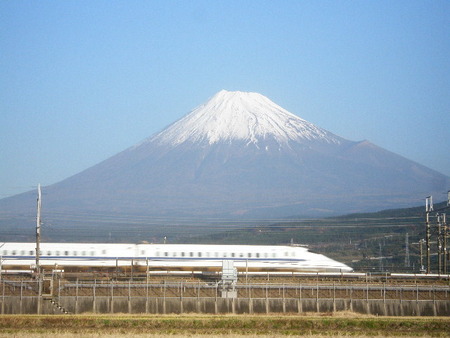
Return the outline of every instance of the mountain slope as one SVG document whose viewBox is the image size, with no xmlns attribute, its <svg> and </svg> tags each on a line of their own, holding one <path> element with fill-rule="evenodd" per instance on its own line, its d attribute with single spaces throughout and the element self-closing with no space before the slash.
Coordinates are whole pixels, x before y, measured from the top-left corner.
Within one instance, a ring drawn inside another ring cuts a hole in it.
<svg viewBox="0 0 450 338">
<path fill-rule="evenodd" d="M 367 141 L 357 142 L 346 140 L 314 125 L 288 112 L 260 94 L 222 91 L 161 132 L 126 150 L 66 180 L 45 188 L 46 209 L 54 212 L 135 214 L 163 217 L 215 217 L 236 218 L 283 217 L 291 215 L 322 215 L 373 210 L 417 204 L 419 200 L 430 194 L 444 192 L 450 186 L 448 177 L 379 147 Z M 0 200 L 0 211 L 12 213 L 20 211 L 33 200 L 31 193 Z"/>
</svg>

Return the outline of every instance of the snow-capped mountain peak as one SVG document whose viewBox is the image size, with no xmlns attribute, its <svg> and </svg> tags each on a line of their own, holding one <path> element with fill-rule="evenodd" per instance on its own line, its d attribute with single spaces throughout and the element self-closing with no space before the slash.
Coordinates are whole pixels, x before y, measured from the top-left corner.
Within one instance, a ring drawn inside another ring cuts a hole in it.
<svg viewBox="0 0 450 338">
<path fill-rule="evenodd" d="M 178 145 L 187 141 L 195 143 L 204 142 L 211 144 L 217 143 L 222 141 L 229 142 L 233 140 L 242 140 L 248 143 L 258 144 L 261 140 L 272 138 L 280 144 L 289 142 L 291 140 L 299 141 L 304 140 L 318 140 L 329 143 L 340 143 L 340 138 L 327 131 L 312 124 L 287 111 L 259 93 L 221 90 L 206 102 L 155 136 L 149 140 L 162 144 Z"/>
</svg>

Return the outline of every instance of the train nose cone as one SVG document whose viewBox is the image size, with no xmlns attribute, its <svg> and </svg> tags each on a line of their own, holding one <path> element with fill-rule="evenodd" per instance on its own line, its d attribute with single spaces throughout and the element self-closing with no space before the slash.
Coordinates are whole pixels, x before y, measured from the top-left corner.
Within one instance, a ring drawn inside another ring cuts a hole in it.
<svg viewBox="0 0 450 338">
<path fill-rule="evenodd" d="M 350 267 L 344 264 L 342 264 L 343 266 L 341 268 L 341 272 L 353 272 L 353 268 Z"/>
</svg>

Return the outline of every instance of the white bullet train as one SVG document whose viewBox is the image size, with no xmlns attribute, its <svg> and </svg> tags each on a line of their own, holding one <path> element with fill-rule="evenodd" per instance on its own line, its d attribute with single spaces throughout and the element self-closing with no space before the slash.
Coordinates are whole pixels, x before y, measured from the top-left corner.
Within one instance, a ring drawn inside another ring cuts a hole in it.
<svg viewBox="0 0 450 338">
<path fill-rule="evenodd" d="M 40 258 L 39 262 L 42 268 L 47 269 L 61 268 L 72 269 L 79 267 L 90 268 L 108 268 L 132 266 L 143 269 L 158 269 L 174 271 L 179 270 L 220 271 L 224 260 L 233 261 L 234 267 L 241 271 L 287 271 L 310 272 L 351 272 L 353 268 L 317 253 L 310 252 L 307 248 L 298 246 L 266 246 L 244 245 L 206 245 L 184 244 L 115 244 L 93 243 L 40 243 Z M 0 258 L 3 270 L 16 267 L 28 268 L 34 268 L 36 262 L 35 253 L 36 243 L 0 243 Z"/>
</svg>

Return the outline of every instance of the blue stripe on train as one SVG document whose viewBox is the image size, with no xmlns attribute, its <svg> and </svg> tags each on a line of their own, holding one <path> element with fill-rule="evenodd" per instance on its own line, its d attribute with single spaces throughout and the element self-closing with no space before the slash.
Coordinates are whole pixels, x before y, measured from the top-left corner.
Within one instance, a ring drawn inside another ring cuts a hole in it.
<svg viewBox="0 0 450 338">
<path fill-rule="evenodd" d="M 288 259 L 278 258 L 248 258 L 226 257 L 218 257 L 220 258 L 212 257 L 143 257 L 118 257 L 110 256 L 106 257 L 98 256 L 40 256 L 40 260 L 63 260 L 67 259 L 72 260 L 117 260 L 115 259 L 124 260 L 130 260 L 137 259 L 141 260 L 146 259 L 154 261 L 175 261 L 179 260 L 186 261 L 221 261 L 225 260 L 242 261 L 244 262 L 249 261 L 267 261 L 288 262 L 292 262 L 307 261 L 304 259 L 294 259 L 286 258 Z M 3 259 L 26 260 L 34 260 L 36 256 L 2 256 Z"/>
</svg>

